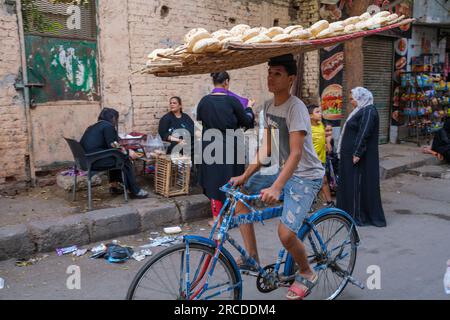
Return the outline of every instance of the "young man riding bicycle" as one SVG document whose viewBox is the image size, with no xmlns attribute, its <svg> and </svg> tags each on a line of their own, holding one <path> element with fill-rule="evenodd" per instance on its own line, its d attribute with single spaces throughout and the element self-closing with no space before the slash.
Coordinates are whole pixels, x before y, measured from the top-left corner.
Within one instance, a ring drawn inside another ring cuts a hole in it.
<svg viewBox="0 0 450 320">
<path fill-rule="evenodd" d="M 290 91 L 297 75 L 297 65 L 292 55 L 290 54 L 270 59 L 267 82 L 269 91 L 274 94 L 274 98 L 264 103 L 265 131 L 262 145 L 258 152 L 256 159 L 241 176 L 232 178 L 230 182 L 235 186 L 243 186 L 246 193 L 253 194 L 261 193 L 261 200 L 268 205 L 277 202 L 284 190 L 284 200 L 282 217 L 278 229 L 279 238 L 285 248 L 292 256 L 299 267 L 299 271 L 296 276 L 295 281 L 289 289 L 287 299 L 293 300 L 302 299 L 309 294 L 316 283 L 318 278 L 308 263 L 306 251 L 302 242 L 297 238 L 297 234 L 314 200 L 322 185 L 322 181 L 325 171 L 313 147 L 311 133 L 310 116 L 304 103 L 296 97 L 291 95 Z M 252 224 L 246 224 L 239 226 L 245 246 L 252 258 L 259 262 L 254 229 Z M 261 172 L 257 172 L 270 156 L 278 154 L 279 162 L 279 172 L 273 175 L 267 175 Z M 236 208 L 236 214 L 245 214 L 250 211 L 240 202 Z M 241 269 L 249 268 L 242 261 Z"/>
</svg>

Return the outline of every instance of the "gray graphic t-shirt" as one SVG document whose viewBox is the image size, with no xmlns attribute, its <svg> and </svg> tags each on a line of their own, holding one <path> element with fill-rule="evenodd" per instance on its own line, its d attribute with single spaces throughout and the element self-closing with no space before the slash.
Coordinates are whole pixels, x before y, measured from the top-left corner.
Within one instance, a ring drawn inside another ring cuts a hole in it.
<svg viewBox="0 0 450 320">
<path fill-rule="evenodd" d="M 323 166 L 317 155 L 313 146 L 311 130 L 310 117 L 305 105 L 300 99 L 295 96 L 291 96 L 284 104 L 278 106 L 274 106 L 273 99 L 265 102 L 263 110 L 264 110 L 265 128 L 271 129 L 272 140 L 272 151 L 279 154 L 280 167 L 282 167 L 287 160 L 290 153 L 289 136 L 289 132 L 302 131 L 306 132 L 301 160 L 294 174 L 300 178 L 313 180 L 318 179 L 322 179 L 325 173 Z"/>
</svg>

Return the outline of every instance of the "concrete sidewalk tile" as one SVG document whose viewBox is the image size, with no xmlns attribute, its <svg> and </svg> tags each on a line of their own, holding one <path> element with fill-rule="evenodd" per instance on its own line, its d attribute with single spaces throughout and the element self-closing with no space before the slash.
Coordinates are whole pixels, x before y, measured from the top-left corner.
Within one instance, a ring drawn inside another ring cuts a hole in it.
<svg viewBox="0 0 450 320">
<path fill-rule="evenodd" d="M 35 245 L 32 241 L 30 233 L 25 225 L 13 225 L 13 226 L 0 227 L 0 260 L 4 260 L 15 257 L 16 258 L 28 258 L 34 253 L 36 249 Z"/>
<path fill-rule="evenodd" d="M 409 168 L 408 173 L 413 174 L 419 176 L 435 178 L 440 179 L 448 179 L 450 176 L 450 166 L 446 165 L 427 165 L 417 168 L 410 169 Z"/>
<path fill-rule="evenodd" d="M 431 155 L 422 153 L 421 148 L 399 145 L 388 145 L 390 144 L 380 146 L 380 179 L 386 179 L 391 178 L 399 174 L 407 172 L 412 169 L 427 165 L 439 165 L 439 161 Z"/>
<path fill-rule="evenodd" d="M 35 221 L 30 223 L 30 228 L 34 241 L 37 245 L 38 252 L 46 252 L 51 251 L 57 248 L 66 247 L 74 245 L 82 246 L 90 243 L 88 223 L 83 213 L 78 215 L 69 217 L 58 220 Z"/>
<path fill-rule="evenodd" d="M 159 201 L 148 206 L 143 206 L 137 209 L 141 217 L 141 229 L 143 232 L 146 231 L 169 226 L 169 225 L 178 224 L 181 222 L 181 218 L 180 213 L 177 207 L 173 202 L 162 203 Z"/>
<path fill-rule="evenodd" d="M 111 239 L 115 237 L 124 236 L 139 233 L 141 230 L 141 218 L 137 210 L 129 206 L 109 209 L 104 209 L 92 211 L 86 214 L 86 217 L 90 224 L 90 238 L 91 242 L 95 242 L 103 240 Z"/>
<path fill-rule="evenodd" d="M 174 200 L 180 211 L 181 217 L 183 222 L 188 222 L 197 220 L 211 217 L 211 208 L 209 199 L 205 195 L 197 195 L 178 197 L 174 199 Z"/>
</svg>

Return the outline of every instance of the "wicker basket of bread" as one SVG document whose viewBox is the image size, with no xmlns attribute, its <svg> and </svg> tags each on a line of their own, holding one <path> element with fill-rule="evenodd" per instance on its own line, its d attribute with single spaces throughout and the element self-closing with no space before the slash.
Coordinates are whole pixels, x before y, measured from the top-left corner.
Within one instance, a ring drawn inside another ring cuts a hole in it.
<svg viewBox="0 0 450 320">
<path fill-rule="evenodd" d="M 272 57 L 289 53 L 296 54 L 315 50 L 339 43 L 389 30 L 415 21 L 386 11 L 382 11 L 373 15 L 367 13 L 341 21 L 330 23 L 325 20 L 321 20 L 306 28 L 300 25 L 289 26 L 285 28 L 277 27 L 268 28 L 262 27 L 251 28 L 249 25 L 239 24 L 229 30 L 223 29 L 211 33 L 203 28 L 192 29 L 184 36 L 184 45 L 174 48 L 156 49 L 150 53 L 145 67 L 138 72 L 145 74 L 153 74 L 157 76 L 165 77 L 200 74 L 243 68 L 267 62 Z"/>
</svg>

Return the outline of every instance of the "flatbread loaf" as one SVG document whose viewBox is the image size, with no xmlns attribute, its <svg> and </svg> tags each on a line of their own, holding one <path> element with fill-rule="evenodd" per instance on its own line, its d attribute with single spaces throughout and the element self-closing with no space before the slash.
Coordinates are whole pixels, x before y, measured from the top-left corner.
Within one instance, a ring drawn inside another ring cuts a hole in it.
<svg viewBox="0 0 450 320">
<path fill-rule="evenodd" d="M 351 24 L 346 26 L 345 25 L 344 32 L 347 33 L 352 33 L 358 31 L 358 29 L 354 26 L 356 25 Z"/>
<path fill-rule="evenodd" d="M 184 43 L 186 44 L 190 42 L 194 36 L 200 33 L 209 33 L 206 29 L 202 28 L 195 28 L 191 30 L 184 36 Z"/>
<path fill-rule="evenodd" d="M 369 21 L 370 20 L 363 20 L 359 22 L 355 25 L 355 27 L 359 32 L 359 30 L 363 30 L 366 29 L 367 25 Z"/>
<path fill-rule="evenodd" d="M 239 25 L 234 26 L 230 31 L 231 34 L 235 36 L 241 35 L 247 30 L 251 29 L 251 27 L 247 25 L 243 24 L 239 24 Z"/>
<path fill-rule="evenodd" d="M 317 38 L 323 38 L 330 37 L 334 32 L 334 30 L 330 27 L 320 32 L 316 37 Z"/>
<path fill-rule="evenodd" d="M 306 40 L 311 38 L 312 36 L 311 32 L 308 30 L 302 29 L 304 30 L 297 29 L 299 30 L 295 30 L 290 33 L 293 37 L 293 39 L 298 40 Z"/>
<path fill-rule="evenodd" d="M 214 38 L 207 38 L 197 41 L 197 42 L 194 46 L 192 52 L 195 53 L 211 53 L 220 51 L 222 48 L 220 41 Z"/>
<path fill-rule="evenodd" d="M 229 37 L 224 39 L 220 41 L 222 45 L 222 46 L 226 44 L 227 43 L 231 42 L 242 43 L 243 41 L 241 37 L 237 36 L 231 36 L 233 37 Z"/>
<path fill-rule="evenodd" d="M 353 25 L 359 22 L 360 21 L 360 17 L 351 17 L 343 21 L 343 23 L 344 27 L 348 25 Z"/>
<path fill-rule="evenodd" d="M 282 34 L 284 33 L 284 29 L 280 27 L 273 27 L 269 29 L 264 33 L 264 34 L 270 38 L 272 38 L 280 34 Z"/>
<path fill-rule="evenodd" d="M 228 30 L 222 29 L 212 33 L 211 36 L 214 38 L 218 39 L 220 41 L 228 37 L 231 37 L 232 35 Z"/>
<path fill-rule="evenodd" d="M 272 39 L 264 34 L 260 34 L 260 35 L 254 37 L 244 42 L 247 44 L 264 43 L 268 43 L 272 42 Z"/>
<path fill-rule="evenodd" d="M 168 48 L 166 49 L 156 49 L 151 52 L 148 56 L 149 59 L 155 61 L 159 60 L 160 61 L 170 60 L 170 59 L 157 56 L 159 55 L 157 54 L 165 55 L 169 55 L 174 52 L 174 49 Z"/>
<path fill-rule="evenodd" d="M 366 12 L 361 15 L 359 17 L 361 21 L 367 20 L 371 18 L 372 16 L 371 17 L 370 13 Z"/>
<path fill-rule="evenodd" d="M 343 22 L 340 21 L 332 23 L 328 27 L 336 32 L 344 31 L 345 27 L 343 24 Z"/>
<path fill-rule="evenodd" d="M 284 33 L 286 34 L 290 34 L 293 31 L 299 29 L 303 29 L 303 26 L 299 25 L 292 25 L 294 26 L 289 26 L 284 29 Z"/>
<path fill-rule="evenodd" d="M 321 32 L 329 27 L 329 22 L 325 20 L 321 20 L 312 25 L 309 29 L 309 30 L 314 37 L 315 37 Z"/>
<path fill-rule="evenodd" d="M 398 15 L 394 13 L 395 14 L 392 14 L 386 18 L 388 20 L 384 23 L 387 24 L 391 23 L 399 18 L 399 16 Z"/>
<path fill-rule="evenodd" d="M 189 40 L 188 41 L 184 43 L 186 44 L 188 53 L 189 52 L 193 52 L 193 49 L 197 42 L 203 39 L 210 38 L 211 38 L 211 34 L 204 29 L 201 28 L 195 32 L 190 33 L 185 36 L 185 40 Z"/>
<path fill-rule="evenodd" d="M 279 34 L 272 38 L 272 41 L 275 42 L 287 42 L 294 38 L 294 36 L 290 34 Z"/>
<path fill-rule="evenodd" d="M 381 18 L 390 16 L 392 14 L 388 11 L 381 11 L 377 13 L 372 16 L 374 18 Z"/>
<path fill-rule="evenodd" d="M 242 40 L 245 41 L 246 41 L 256 36 L 260 35 L 261 31 L 261 28 L 259 27 L 255 28 L 252 28 L 245 31 L 242 37 Z"/>
</svg>

